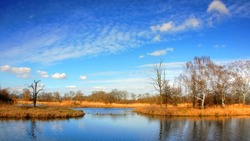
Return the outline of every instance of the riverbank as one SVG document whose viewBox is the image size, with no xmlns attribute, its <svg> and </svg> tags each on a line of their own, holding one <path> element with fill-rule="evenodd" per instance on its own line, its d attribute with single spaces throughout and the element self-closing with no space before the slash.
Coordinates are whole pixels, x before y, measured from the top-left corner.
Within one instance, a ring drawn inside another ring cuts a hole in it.
<svg viewBox="0 0 250 141">
<path fill-rule="evenodd" d="M 42 102 L 38 101 L 37 104 L 37 105 L 46 106 L 53 106 L 62 107 L 66 107 L 73 108 L 71 107 L 78 108 L 131 108 L 142 107 L 149 106 L 152 104 L 144 103 L 113 103 L 109 104 L 101 102 L 95 102 L 81 101 L 77 101 L 63 100 L 65 101 L 57 102 Z M 32 102 L 30 101 L 17 101 L 17 103 L 15 104 L 22 105 L 32 105 Z"/>
<path fill-rule="evenodd" d="M 246 106 L 238 105 L 237 106 L 233 105 L 234 106 L 228 106 L 224 108 L 219 107 L 215 107 L 203 109 L 192 108 L 188 107 L 170 107 L 166 108 L 166 107 L 161 108 L 158 106 L 139 107 L 135 108 L 134 111 L 138 113 L 149 115 L 159 116 L 174 117 L 205 117 L 212 116 L 216 117 L 223 116 L 250 116 L 250 106 Z"/>
<path fill-rule="evenodd" d="M 27 119 L 32 118 L 43 119 L 47 119 L 66 118 L 70 118 L 74 117 L 74 118 L 78 117 L 82 117 L 84 116 L 84 112 L 79 110 L 73 110 L 68 108 L 62 107 L 46 107 L 48 106 L 42 107 L 37 107 L 23 106 L 5 105 L 0 105 L 0 118 L 10 118 Z"/>
</svg>

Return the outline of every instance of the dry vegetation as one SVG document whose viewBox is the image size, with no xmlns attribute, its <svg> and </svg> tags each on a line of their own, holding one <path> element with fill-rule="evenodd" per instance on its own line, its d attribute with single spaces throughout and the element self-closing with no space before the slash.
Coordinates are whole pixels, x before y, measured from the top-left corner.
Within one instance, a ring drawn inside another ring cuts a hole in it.
<svg viewBox="0 0 250 141">
<path fill-rule="evenodd" d="M 159 116 L 176 117 L 203 117 L 212 116 L 216 117 L 223 116 L 250 116 L 250 106 L 236 105 L 231 105 L 224 108 L 218 107 L 211 107 L 203 109 L 192 108 L 190 107 L 184 106 L 174 107 L 172 106 L 159 108 L 161 107 L 157 106 L 139 107 L 138 107 L 133 111 L 143 114 Z"/>
<path fill-rule="evenodd" d="M 122 104 L 116 103 L 108 104 L 101 102 L 73 101 L 63 101 L 61 102 L 38 102 L 38 105 L 53 107 L 83 107 L 104 108 L 134 108 L 134 111 L 143 114 L 159 116 L 178 117 L 201 117 L 212 116 L 216 117 L 223 116 L 250 116 L 250 106 L 240 104 L 228 105 L 224 108 L 220 106 L 209 107 L 204 109 L 192 108 L 192 104 L 179 104 L 178 107 L 170 105 L 167 106 L 169 107 L 164 107 L 160 108 L 160 105 L 154 104 L 138 103 L 126 104 Z M 25 105 L 30 104 L 33 102 L 19 101 L 19 104 Z"/>
<path fill-rule="evenodd" d="M 129 104 L 113 103 L 109 103 L 109 104 L 102 102 L 96 102 L 80 101 L 76 101 L 64 100 L 61 102 L 38 102 L 37 104 L 41 106 L 49 106 L 66 107 L 71 107 L 78 108 L 76 107 L 83 108 L 129 108 L 142 107 L 146 107 L 151 105 L 152 104 L 142 103 L 133 103 Z M 32 105 L 32 102 L 30 101 L 17 101 L 17 104 L 22 105 Z"/>
<path fill-rule="evenodd" d="M 45 106 L 39 107 L 21 106 L 7 105 L 0 105 L 0 118 L 19 118 L 23 119 L 34 118 L 45 119 L 64 118 L 77 117 L 81 117 L 85 114 L 84 113 L 83 111 L 73 110 L 68 108 L 62 107 L 49 107 Z"/>
</svg>

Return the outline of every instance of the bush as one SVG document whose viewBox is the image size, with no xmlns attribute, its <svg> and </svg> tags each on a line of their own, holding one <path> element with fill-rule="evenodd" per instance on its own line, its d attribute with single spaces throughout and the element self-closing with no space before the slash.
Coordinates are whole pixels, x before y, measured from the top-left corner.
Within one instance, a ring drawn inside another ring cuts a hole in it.
<svg viewBox="0 0 250 141">
<path fill-rule="evenodd" d="M 0 89 L 0 103 L 5 103 L 12 104 L 13 102 L 13 101 L 10 97 L 9 91 L 6 89 Z"/>
</svg>

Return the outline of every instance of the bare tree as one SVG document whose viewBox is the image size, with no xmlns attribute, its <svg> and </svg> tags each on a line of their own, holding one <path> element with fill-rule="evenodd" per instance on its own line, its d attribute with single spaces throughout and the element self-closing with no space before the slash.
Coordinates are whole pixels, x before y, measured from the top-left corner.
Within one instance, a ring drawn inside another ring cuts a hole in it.
<svg viewBox="0 0 250 141">
<path fill-rule="evenodd" d="M 201 102 L 200 105 L 202 109 L 204 109 L 205 103 L 206 95 L 210 92 L 209 85 L 211 74 L 211 69 L 214 64 L 210 59 L 209 57 L 195 57 L 194 60 L 186 63 L 185 73 L 182 77 L 188 88 L 193 99 L 193 107 L 195 106 L 196 100 L 196 99 L 200 101 Z"/>
<path fill-rule="evenodd" d="M 220 101 L 221 101 L 222 108 L 223 107 L 225 107 L 225 102 L 226 96 L 227 94 L 228 96 L 231 84 L 231 83 L 230 79 L 232 75 L 230 74 L 232 74 L 228 69 L 226 66 L 221 66 L 213 65 L 211 69 L 212 71 L 211 82 L 210 80 L 211 84 L 212 90 L 217 102 Z"/>
<path fill-rule="evenodd" d="M 27 101 L 31 100 L 32 99 L 32 95 L 30 91 L 30 90 L 25 88 L 24 90 L 23 88 L 22 99 L 22 100 Z"/>
<path fill-rule="evenodd" d="M 250 93 L 250 60 L 246 60 L 248 61 L 237 61 L 232 63 L 230 68 L 232 69 L 234 76 L 234 88 L 235 93 L 237 93 L 242 96 L 242 103 L 245 104 L 246 98 Z"/>
<path fill-rule="evenodd" d="M 60 102 L 61 101 L 61 97 L 59 92 L 54 92 L 53 94 L 54 100 Z"/>
<path fill-rule="evenodd" d="M 166 80 L 164 85 L 163 88 L 163 100 L 166 105 L 166 108 L 169 101 L 170 98 L 171 100 L 172 96 L 172 87 L 169 85 L 167 80 Z"/>
<path fill-rule="evenodd" d="M 160 98 L 160 107 L 162 107 L 163 101 L 163 90 L 167 82 L 165 78 L 165 68 L 162 67 L 162 61 L 160 61 L 160 63 L 155 65 L 154 67 L 154 71 L 156 76 L 151 78 L 152 79 L 152 83 L 155 89 L 159 92 Z"/>
<path fill-rule="evenodd" d="M 183 84 L 184 85 L 186 90 L 188 91 L 188 95 L 190 95 L 192 103 L 192 104 L 193 109 L 196 105 L 196 101 L 197 101 L 196 97 L 198 96 L 198 91 L 197 78 L 197 74 L 196 70 L 197 71 L 194 66 L 193 62 L 190 61 L 185 64 L 184 73 L 180 75 L 180 79 Z"/>
<path fill-rule="evenodd" d="M 40 81 L 41 80 L 35 81 L 34 79 L 34 83 L 33 83 L 30 85 L 27 86 L 33 89 L 32 90 L 33 92 L 32 91 L 33 99 L 33 104 L 35 108 L 36 106 L 37 96 L 39 92 L 43 90 L 43 85 L 42 88 L 38 88 L 38 84 Z"/>
</svg>

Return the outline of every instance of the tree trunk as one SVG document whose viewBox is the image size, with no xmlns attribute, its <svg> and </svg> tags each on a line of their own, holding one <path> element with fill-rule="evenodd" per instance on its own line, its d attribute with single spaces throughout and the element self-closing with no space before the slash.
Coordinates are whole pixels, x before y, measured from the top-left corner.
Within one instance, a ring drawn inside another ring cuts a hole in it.
<svg viewBox="0 0 250 141">
<path fill-rule="evenodd" d="M 221 101 L 222 102 L 222 106 L 224 109 L 225 105 L 225 99 L 223 97 Z"/>
<path fill-rule="evenodd" d="M 193 108 L 195 108 L 196 100 L 195 96 L 193 96 L 192 103 Z"/>
<path fill-rule="evenodd" d="M 202 102 L 201 109 L 204 109 L 205 98 L 205 94 L 203 94 Z"/>
<path fill-rule="evenodd" d="M 33 100 L 33 106 L 36 107 L 36 99 L 37 99 L 36 95 L 34 95 Z"/>
<path fill-rule="evenodd" d="M 243 97 L 242 101 L 243 99 L 243 105 L 245 105 L 245 101 L 246 95 L 244 92 Z"/>
</svg>

